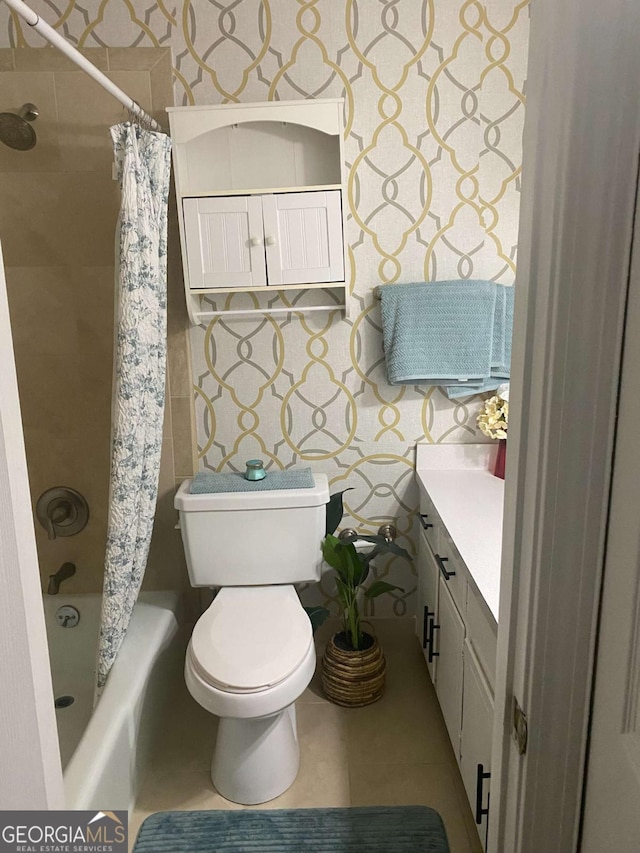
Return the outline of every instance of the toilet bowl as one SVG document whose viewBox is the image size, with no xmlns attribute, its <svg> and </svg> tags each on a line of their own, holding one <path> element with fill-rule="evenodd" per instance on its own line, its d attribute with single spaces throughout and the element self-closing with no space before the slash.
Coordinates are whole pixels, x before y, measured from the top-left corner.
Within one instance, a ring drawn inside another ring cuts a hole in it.
<svg viewBox="0 0 640 853">
<path fill-rule="evenodd" d="M 295 780 L 300 765 L 294 704 L 313 677 L 316 661 L 311 624 L 292 585 L 229 587 L 222 588 L 209 608 L 197 622 L 188 647 L 185 665 L 185 680 L 192 697 L 203 707 L 220 718 L 212 765 L 212 781 L 218 792 L 231 801 L 248 805 L 265 802 L 282 794 Z"/>
<path fill-rule="evenodd" d="M 298 598 L 294 584 L 319 582 L 322 570 L 321 541 L 325 531 L 329 491 L 327 474 L 312 474 L 313 486 L 276 488 L 268 473 L 260 488 L 192 492 L 190 479 L 181 484 L 175 496 L 190 582 L 195 587 L 220 588 L 212 604 L 195 625 L 185 660 L 185 681 L 195 701 L 220 719 L 212 766 L 212 780 L 217 791 L 228 800 L 247 805 L 265 802 L 282 794 L 295 780 L 299 765 L 295 702 L 313 677 L 316 662 L 311 623 Z"/>
</svg>

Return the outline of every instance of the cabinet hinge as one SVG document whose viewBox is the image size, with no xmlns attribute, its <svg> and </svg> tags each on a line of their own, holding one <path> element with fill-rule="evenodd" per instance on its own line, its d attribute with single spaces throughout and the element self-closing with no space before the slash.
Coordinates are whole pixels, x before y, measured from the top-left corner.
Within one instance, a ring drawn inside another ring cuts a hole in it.
<svg viewBox="0 0 640 853">
<path fill-rule="evenodd" d="M 513 697 L 513 737 L 518 749 L 519 755 L 526 754 L 528 734 L 528 724 L 527 717 L 519 705 L 515 697 Z"/>
</svg>

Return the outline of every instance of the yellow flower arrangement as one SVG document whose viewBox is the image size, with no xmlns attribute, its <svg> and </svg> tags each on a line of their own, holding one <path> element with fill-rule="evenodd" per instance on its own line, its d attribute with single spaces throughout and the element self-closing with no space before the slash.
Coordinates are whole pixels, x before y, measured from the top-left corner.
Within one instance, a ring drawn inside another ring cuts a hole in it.
<svg viewBox="0 0 640 853">
<path fill-rule="evenodd" d="M 483 408 L 480 412 L 477 418 L 478 425 L 483 434 L 492 439 L 507 439 L 509 402 L 500 396 L 496 395 L 486 400 Z"/>
</svg>

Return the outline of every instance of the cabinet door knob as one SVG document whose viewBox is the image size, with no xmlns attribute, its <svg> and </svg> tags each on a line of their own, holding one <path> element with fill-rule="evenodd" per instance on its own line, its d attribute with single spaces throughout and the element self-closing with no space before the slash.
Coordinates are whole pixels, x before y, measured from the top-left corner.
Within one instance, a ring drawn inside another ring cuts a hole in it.
<svg viewBox="0 0 640 853">
<path fill-rule="evenodd" d="M 250 244 L 253 248 L 254 247 L 260 246 L 262 242 L 261 238 L 257 237 L 252 237 L 250 240 Z"/>
<path fill-rule="evenodd" d="M 430 528 L 433 528 L 433 524 L 430 523 L 425 520 L 428 518 L 428 514 L 422 514 L 420 513 L 419 515 L 422 527 L 426 530 Z"/>
<path fill-rule="evenodd" d="M 442 557 L 436 554 L 435 557 L 436 561 L 443 576 L 447 582 L 451 577 L 455 576 L 456 572 L 447 570 L 444 564 L 448 561 L 448 557 Z"/>
<path fill-rule="evenodd" d="M 265 245 L 270 246 L 274 245 L 276 242 L 275 238 L 272 236 L 267 236 L 265 239 Z"/>
</svg>

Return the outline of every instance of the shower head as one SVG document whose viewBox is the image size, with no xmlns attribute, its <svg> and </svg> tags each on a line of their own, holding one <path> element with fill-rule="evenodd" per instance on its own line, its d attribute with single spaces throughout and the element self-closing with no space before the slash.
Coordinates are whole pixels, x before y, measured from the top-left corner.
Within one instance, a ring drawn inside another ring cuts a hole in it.
<svg viewBox="0 0 640 853">
<path fill-rule="evenodd" d="M 34 122 L 40 113 L 34 104 L 28 103 L 23 105 L 18 114 L 6 112 L 0 113 L 0 141 L 12 149 L 24 151 L 34 147 L 37 140 L 36 133 L 30 122 Z"/>
</svg>

